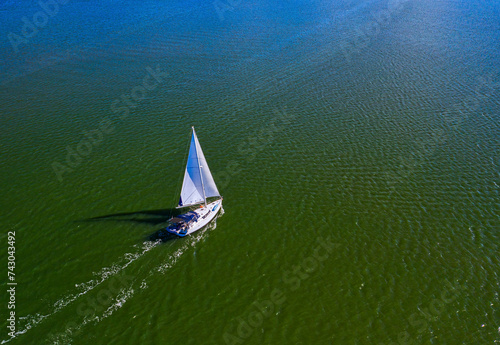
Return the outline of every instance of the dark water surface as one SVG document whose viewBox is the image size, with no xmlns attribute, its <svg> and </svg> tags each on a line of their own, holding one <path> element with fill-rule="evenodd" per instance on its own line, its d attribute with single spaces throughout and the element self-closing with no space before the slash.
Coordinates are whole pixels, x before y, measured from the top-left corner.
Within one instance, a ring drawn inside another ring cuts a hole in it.
<svg viewBox="0 0 500 345">
<path fill-rule="evenodd" d="M 291 1 L 275 3 L 251 0 L 221 1 L 75 1 L 47 6 L 48 16 L 36 1 L 4 1 L 0 7 L 0 60 L 2 243 L 1 340 L 8 341 L 7 231 L 15 231 L 16 335 L 8 344 L 494 344 L 500 342 L 499 216 L 500 6 L 496 0 Z M 191 126 L 194 125 L 224 201 L 225 214 L 211 227 L 184 239 L 155 240 L 178 200 Z"/>
</svg>

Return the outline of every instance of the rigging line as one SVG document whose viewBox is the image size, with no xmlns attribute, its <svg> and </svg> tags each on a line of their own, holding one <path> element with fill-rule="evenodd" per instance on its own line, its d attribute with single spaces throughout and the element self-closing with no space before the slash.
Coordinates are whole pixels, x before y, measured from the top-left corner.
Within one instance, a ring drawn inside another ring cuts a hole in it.
<svg viewBox="0 0 500 345">
<path fill-rule="evenodd" d="M 197 138 L 197 136 L 196 135 L 195 139 L 195 147 L 198 165 L 200 176 L 201 183 L 202 185 L 204 202 L 205 206 L 207 206 L 205 190 L 203 179 L 202 170 L 202 166 L 201 168 L 200 162 L 198 148 L 199 145 L 201 152 L 201 147 Z M 194 126 L 193 129 L 193 136 L 195 136 Z M 196 143 L 198 143 L 198 146 L 197 145 L 196 147 Z"/>
</svg>

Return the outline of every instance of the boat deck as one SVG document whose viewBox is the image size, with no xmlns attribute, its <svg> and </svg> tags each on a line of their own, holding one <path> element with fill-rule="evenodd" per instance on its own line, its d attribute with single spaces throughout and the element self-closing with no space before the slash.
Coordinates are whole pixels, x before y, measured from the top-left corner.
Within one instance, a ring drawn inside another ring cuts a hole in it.
<svg viewBox="0 0 500 345">
<path fill-rule="evenodd" d="M 200 229 L 209 223 L 215 216 L 222 207 L 222 199 L 220 199 L 208 204 L 205 206 L 203 205 L 196 209 L 185 213 L 179 216 L 173 218 L 170 220 L 174 223 L 165 229 L 169 232 L 182 237 Z"/>
</svg>

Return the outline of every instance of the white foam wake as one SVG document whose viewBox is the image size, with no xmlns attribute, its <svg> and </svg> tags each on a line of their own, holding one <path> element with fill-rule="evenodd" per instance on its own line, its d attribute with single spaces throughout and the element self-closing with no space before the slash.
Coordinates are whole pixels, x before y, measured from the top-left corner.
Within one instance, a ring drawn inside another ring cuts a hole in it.
<svg viewBox="0 0 500 345">
<path fill-rule="evenodd" d="M 77 326 L 48 340 L 54 344 L 54 345 L 71 343 L 72 338 L 71 334 L 78 334 L 84 326 L 91 323 L 95 325 L 109 317 L 115 312 L 123 307 L 125 303 L 133 297 L 137 291 L 141 291 L 149 288 L 148 280 L 156 274 L 163 274 L 175 265 L 186 251 L 190 248 L 195 246 L 198 242 L 204 238 L 207 230 L 212 229 L 216 227 L 216 223 L 214 222 L 207 227 L 192 235 L 184 239 L 183 245 L 173 253 L 161 264 L 153 269 L 148 273 L 147 277 L 141 280 L 138 287 L 134 288 L 133 283 L 130 287 L 122 289 L 120 291 L 111 304 L 101 315 L 94 315 L 86 318 Z"/>
<path fill-rule="evenodd" d="M 2 341 L 1 344 L 7 343 L 18 336 L 24 334 L 29 330 L 37 326 L 47 318 L 55 314 L 79 298 L 103 283 L 104 282 L 122 271 L 135 261 L 141 257 L 159 244 L 160 241 L 153 242 L 145 241 L 137 252 L 125 253 L 116 263 L 109 267 L 104 267 L 98 272 L 92 274 L 98 278 L 74 285 L 79 291 L 79 292 L 67 295 L 61 298 L 53 304 L 53 308 L 46 314 L 26 315 L 28 316 L 18 317 L 25 322 L 24 326 L 14 334 L 14 337 Z M 140 245 L 133 245 L 137 248 Z"/>
<path fill-rule="evenodd" d="M 90 323 L 96 324 L 109 317 L 118 310 L 129 300 L 133 297 L 136 291 L 144 290 L 149 287 L 148 280 L 153 276 L 157 274 L 165 274 L 169 269 L 173 267 L 187 250 L 195 245 L 204 238 L 207 231 L 216 227 L 215 219 L 210 225 L 199 231 L 183 239 L 184 243 L 161 264 L 155 268 L 151 269 L 146 278 L 140 281 L 140 285 L 135 290 L 133 285 L 120 291 L 111 304 L 101 315 L 94 315 L 84 318 L 81 323 L 71 329 L 52 337 L 49 341 L 55 345 L 71 343 L 72 337 L 71 335 L 77 333 L 86 325 Z M 43 315 L 41 314 L 29 315 L 18 318 L 21 320 L 28 320 L 23 329 L 15 333 L 15 337 L 1 342 L 1 344 L 7 343 L 19 335 L 26 333 L 29 329 L 33 328 L 40 324 L 45 319 L 52 316 L 82 296 L 96 288 L 110 278 L 115 276 L 159 244 L 161 241 L 152 242 L 148 241 L 142 243 L 142 247 L 138 251 L 131 253 L 125 253 L 116 263 L 109 267 L 102 268 L 99 272 L 93 273 L 97 278 L 81 283 L 75 285 L 79 292 L 64 296 L 53 304 L 53 309 L 47 314 Z M 137 244 L 133 247 L 139 247 Z"/>
</svg>

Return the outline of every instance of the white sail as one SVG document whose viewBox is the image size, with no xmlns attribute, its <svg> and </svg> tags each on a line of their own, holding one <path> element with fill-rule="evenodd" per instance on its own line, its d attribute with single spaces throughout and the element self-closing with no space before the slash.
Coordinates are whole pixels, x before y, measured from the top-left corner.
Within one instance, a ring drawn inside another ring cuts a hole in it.
<svg viewBox="0 0 500 345">
<path fill-rule="evenodd" d="M 205 158 L 193 127 L 193 131 L 190 146 L 188 158 L 178 207 L 182 207 L 199 204 L 206 202 L 206 198 L 220 196 Z"/>
</svg>

